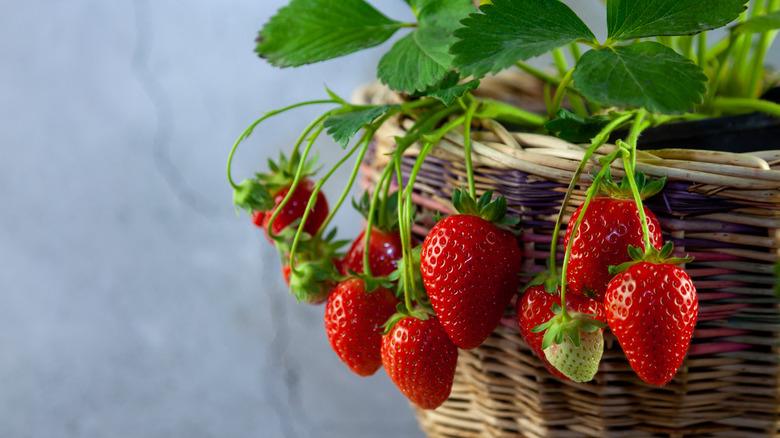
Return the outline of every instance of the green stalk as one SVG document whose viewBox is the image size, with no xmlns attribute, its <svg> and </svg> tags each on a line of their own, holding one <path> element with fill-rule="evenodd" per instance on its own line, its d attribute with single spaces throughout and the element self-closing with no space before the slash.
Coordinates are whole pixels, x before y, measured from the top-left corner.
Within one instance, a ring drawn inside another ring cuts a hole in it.
<svg viewBox="0 0 780 438">
<path fill-rule="evenodd" d="M 572 193 L 579 181 L 580 176 L 590 158 L 597 149 L 607 142 L 610 134 L 624 123 L 632 118 L 634 113 L 628 113 L 619 117 L 611 122 L 600 131 L 593 139 L 583 158 L 580 162 L 576 170 L 568 187 L 554 227 L 550 255 L 551 276 L 555 277 L 557 244 L 566 208 L 568 206 Z M 565 303 L 562 303 L 562 307 L 565 307 Z"/>
<path fill-rule="evenodd" d="M 559 71 L 559 75 L 564 75 L 570 70 L 564 54 L 562 50 L 560 48 L 553 50 L 552 54 L 555 63 Z"/>
<path fill-rule="evenodd" d="M 736 45 L 736 37 L 732 34 L 728 39 L 729 44 L 726 48 L 718 57 L 718 67 L 711 81 L 707 96 L 706 95 L 704 106 L 707 111 L 711 111 L 713 103 L 719 92 L 720 83 L 730 61 L 731 55 Z"/>
<path fill-rule="evenodd" d="M 754 56 L 752 60 L 747 89 L 747 96 L 756 98 L 760 97 L 762 89 L 762 82 L 766 57 L 768 51 L 774 39 L 778 32 L 776 31 L 763 32 L 760 36 L 754 52 Z M 776 0 L 765 0 L 764 13 L 769 13 L 775 10 L 780 2 Z"/>
<path fill-rule="evenodd" d="M 521 61 L 516 61 L 515 65 L 526 72 L 536 77 L 546 83 L 558 86 L 557 85 L 560 83 L 560 80 L 546 73 L 541 70 Z"/>
<path fill-rule="evenodd" d="M 413 264 L 411 258 L 411 237 L 410 224 L 405 223 L 403 210 L 407 203 L 403 200 L 401 195 L 404 189 L 401 166 L 402 151 L 398 147 L 395 152 L 394 163 L 398 187 L 398 202 L 399 230 L 402 240 L 402 247 L 403 267 L 404 273 L 403 277 L 404 285 L 404 300 L 407 311 L 412 313 L 413 307 L 411 296 L 412 285 L 414 282 L 412 278 L 413 272 Z"/>
<path fill-rule="evenodd" d="M 566 73 L 557 89 L 553 99 L 552 104 L 551 111 L 548 112 L 549 119 L 553 119 L 558 110 L 561 108 L 563 99 L 566 94 L 566 90 L 572 82 L 572 78 L 574 70 L 573 68 Z"/>
<path fill-rule="evenodd" d="M 697 42 L 697 63 L 702 69 L 706 69 L 707 55 L 707 32 L 702 32 L 698 35 Z"/>
<path fill-rule="evenodd" d="M 628 137 L 628 143 L 632 146 L 630 152 L 630 161 L 632 169 L 634 169 L 636 164 L 636 147 L 640 133 L 649 125 L 649 122 L 644 122 L 644 119 L 647 113 L 646 109 L 640 108 L 637 112 Z"/>
<path fill-rule="evenodd" d="M 302 178 L 303 171 L 305 167 L 305 163 L 309 153 L 316 139 L 324 128 L 324 124 L 319 123 L 319 127 L 313 136 L 309 140 L 295 172 L 294 178 L 286 195 L 281 202 L 278 208 L 275 209 L 270 219 L 267 228 L 268 235 L 272 240 L 276 238 L 276 236 L 273 232 L 273 225 L 277 217 L 294 193 L 295 189 Z M 303 228 L 302 223 L 299 227 L 299 231 Z M 320 120 L 324 117 L 320 116 L 317 120 Z"/>
<path fill-rule="evenodd" d="M 265 120 L 271 117 L 302 106 L 309 105 L 331 103 L 339 103 L 338 101 L 330 99 L 332 100 L 319 100 L 303 102 L 291 105 L 281 109 L 267 112 L 248 127 L 242 133 L 235 142 L 231 149 L 228 160 L 227 169 L 227 173 L 228 181 L 234 189 L 238 189 L 239 187 L 232 178 L 231 173 L 231 169 L 233 158 L 239 144 L 244 140 L 250 136 L 256 126 Z M 315 121 L 309 126 L 314 126 L 319 121 Z"/>
<path fill-rule="evenodd" d="M 630 159 L 631 151 L 622 153 L 622 158 L 627 179 L 631 188 L 632 194 L 638 210 L 641 225 L 643 233 L 644 253 L 647 257 L 654 250 L 650 240 L 650 232 L 640 193 L 635 181 L 634 170 L 631 164 Z M 635 148 L 635 146 L 631 146 L 631 150 Z"/>
<path fill-rule="evenodd" d="M 386 206 L 387 193 L 389 186 L 389 178 L 394 167 L 391 161 L 385 168 L 380 176 L 374 191 L 368 213 L 364 243 L 363 263 L 364 275 L 371 276 L 369 252 L 370 242 L 370 231 L 373 226 L 373 221 L 376 207 L 383 187 L 385 188 L 385 195 L 382 199 L 382 206 L 381 206 L 383 214 L 387 215 L 387 204 Z"/>
<path fill-rule="evenodd" d="M 350 191 L 359 172 L 360 165 L 364 157 L 373 136 L 373 131 L 367 131 L 350 151 L 350 152 L 339 161 L 334 168 L 330 170 L 325 179 L 329 178 L 336 169 L 339 168 L 360 146 L 360 152 L 358 157 L 355 162 L 347 183 L 343 190 L 339 198 L 318 230 L 314 238 L 315 240 L 319 239 L 330 223 L 348 196 Z M 313 208 L 315 199 L 312 197 L 307 205 L 306 214 Z M 301 225 L 300 230 L 304 227 Z"/>
<path fill-rule="evenodd" d="M 464 121 L 464 146 L 465 162 L 469 191 L 472 198 L 476 199 L 476 190 L 474 178 L 473 169 L 471 150 L 471 125 L 476 108 L 476 104 L 472 102 L 466 111 Z"/>
<path fill-rule="evenodd" d="M 337 169 L 351 157 L 358 148 L 362 145 L 360 156 L 357 162 L 359 163 L 367 150 L 368 142 L 361 141 L 356 144 L 327 174 L 316 183 L 311 194 L 297 230 L 290 251 L 290 266 L 291 270 L 295 270 L 294 262 L 297 249 L 301 237 L 303 233 L 304 226 L 316 202 L 316 198 L 325 182 L 333 175 Z M 326 220 L 321 226 L 317 233 L 318 238 L 323 230 L 325 230 L 335 211 L 339 209 L 355 180 L 357 173 L 357 166 L 356 166 L 338 203 L 336 204 Z M 276 211 L 281 211 L 281 207 Z M 274 221 L 272 217 L 271 223 Z"/>
<path fill-rule="evenodd" d="M 713 108 L 721 111 L 726 110 L 741 112 L 761 112 L 780 117 L 780 104 L 775 103 L 759 99 L 751 98 L 740 98 L 718 97 L 712 103 Z"/>
<path fill-rule="evenodd" d="M 620 152 L 617 150 L 606 157 L 602 163 L 603 167 L 595 177 L 592 184 L 587 191 L 585 200 L 581 208 L 580 213 L 573 226 L 571 236 L 565 250 L 562 268 L 560 290 L 561 288 L 561 298 L 562 318 L 564 322 L 568 321 L 570 317 L 567 310 L 566 301 L 566 289 L 567 281 L 566 274 L 573 244 L 574 238 L 584 217 L 588 207 L 592 199 L 598 191 L 598 187 L 614 161 Z"/>
</svg>

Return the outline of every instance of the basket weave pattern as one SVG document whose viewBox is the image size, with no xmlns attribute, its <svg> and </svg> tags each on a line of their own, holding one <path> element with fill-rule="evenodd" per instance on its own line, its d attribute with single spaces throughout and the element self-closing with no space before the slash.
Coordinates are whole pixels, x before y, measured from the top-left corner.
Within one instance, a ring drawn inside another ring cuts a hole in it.
<svg viewBox="0 0 780 438">
<path fill-rule="evenodd" d="M 429 437 L 633 437 L 780 437 L 780 306 L 773 293 L 774 268 L 780 253 L 780 150 L 745 154 L 671 149 L 639 152 L 636 169 L 652 177 L 669 176 L 666 189 L 645 203 L 658 217 L 666 240 L 673 241 L 678 255 L 690 254 L 696 260 L 685 267 L 699 291 L 700 311 L 693 342 L 679 372 L 670 383 L 660 388 L 643 383 L 632 370 L 614 336 L 606 330 L 604 356 L 594 381 L 584 384 L 561 381 L 548 372 L 515 330 L 513 317 L 508 316 L 484 345 L 469 351 L 461 351 L 453 391 L 448 401 L 436 411 L 417 411 L 420 425 Z M 489 120 L 472 137 L 472 155 L 478 194 L 490 189 L 507 197 L 510 213 L 521 218 L 524 272 L 541 271 L 548 256 L 555 219 L 570 179 L 584 153 L 584 148 L 549 136 L 514 132 Z M 416 182 L 414 198 L 422 214 L 412 230 L 421 239 L 432 225 L 432 212 L 451 213 L 451 190 L 467 185 L 462 137 L 458 133 L 449 133 L 427 158 Z M 393 137 L 402 136 L 412 121 L 399 119 L 393 124 L 387 123 L 377 134 L 374 148 L 364 167 L 364 185 L 372 187 L 394 148 Z M 590 177 L 598 165 L 598 158 L 612 151 L 607 144 L 593 156 L 568 209 L 566 219 L 584 200 Z M 399 98 L 380 88 L 369 87 L 359 96 L 365 100 L 385 103 Z M 402 168 L 407 178 L 419 149 L 413 146 L 407 151 Z M 505 80 L 482 85 L 488 93 L 507 84 Z M 619 163 L 615 163 L 613 176 L 622 177 Z"/>
</svg>

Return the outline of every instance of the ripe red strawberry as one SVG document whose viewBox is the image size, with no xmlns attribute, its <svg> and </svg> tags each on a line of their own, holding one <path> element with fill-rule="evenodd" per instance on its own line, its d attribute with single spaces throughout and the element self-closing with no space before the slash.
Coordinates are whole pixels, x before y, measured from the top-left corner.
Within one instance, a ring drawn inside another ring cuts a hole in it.
<svg viewBox="0 0 780 438">
<path fill-rule="evenodd" d="M 324 322 L 329 343 L 338 356 L 352 371 L 361 376 L 371 376 L 382 366 L 381 351 L 383 326 L 396 311 L 396 306 L 399 301 L 391 291 L 381 286 L 371 292 L 366 292 L 364 279 L 356 278 L 349 278 L 338 285 L 329 296 L 325 307 Z"/>
<path fill-rule="evenodd" d="M 248 212 L 256 226 L 261 227 L 268 233 L 271 218 L 289 192 L 298 172 L 301 157 L 295 152 L 289 161 L 282 153 L 277 163 L 269 159 L 270 174 L 257 174 L 255 179 L 245 179 L 239 184 L 234 186 L 234 203 Z M 272 231 L 275 236 L 302 218 L 316 185 L 307 177 L 314 173 L 315 160 L 310 160 L 303 165 L 302 176 L 285 206 L 277 215 L 273 223 Z M 316 234 L 329 214 L 329 208 L 324 194 L 318 191 L 314 204 L 304 227 L 304 231 L 312 235 Z"/>
<path fill-rule="evenodd" d="M 547 293 L 543 284 L 528 288 L 516 302 L 515 309 L 520 332 L 525 341 L 551 373 L 560 378 L 569 379 L 554 366 L 550 363 L 545 354 L 542 345 L 544 332 L 532 332 L 533 328 L 545 323 L 555 316 L 552 310 L 553 304 L 561 305 L 560 295 Z M 592 318 L 602 322 L 606 322 L 603 303 L 583 296 L 567 293 L 567 310 L 584 314 L 597 315 Z"/>
<path fill-rule="evenodd" d="M 387 276 L 397 269 L 398 261 L 402 256 L 402 245 L 400 235 L 397 230 L 388 232 L 372 226 L 369 242 L 369 267 L 372 275 L 378 277 L 383 277 Z M 365 228 L 358 236 L 343 259 L 342 270 L 342 275 L 348 275 L 350 270 L 357 273 L 363 273 L 364 254 L 365 242 Z"/>
<path fill-rule="evenodd" d="M 291 197 L 284 207 L 273 221 L 273 225 L 271 230 L 275 235 L 302 218 L 314 189 L 316 184 L 305 177 L 296 187 Z M 308 217 L 303 229 L 307 233 L 311 235 L 315 235 L 329 214 L 329 208 L 325 196 L 322 192 L 318 192 L 314 206 Z M 286 186 L 273 192 L 274 203 L 274 207 L 263 215 L 262 228 L 269 234 L 269 225 L 274 212 L 278 209 L 280 205 L 290 190 L 290 186 Z"/>
<path fill-rule="evenodd" d="M 423 409 L 436 409 L 448 398 L 452 388 L 458 355 L 457 348 L 449 338 L 436 317 L 430 316 L 426 321 L 411 316 L 407 316 L 399 320 L 383 338 L 381 351 L 382 363 L 390 379 L 409 400 Z"/>
<path fill-rule="evenodd" d="M 608 284 L 612 276 L 609 272 L 609 266 L 618 265 L 631 260 L 628 251 L 628 245 L 644 249 L 643 233 L 638 211 L 633 200 L 596 196 L 591 201 L 572 244 L 572 249 L 566 272 L 568 286 L 574 293 L 597 299 L 602 301 Z M 645 207 L 644 211 L 646 216 L 650 233 L 650 242 L 655 248 L 660 250 L 663 242 L 659 223 L 654 214 Z M 573 215 L 567 228 L 564 240 L 564 247 L 568 246 L 573 225 L 581 214 L 581 205 Z"/>
<path fill-rule="evenodd" d="M 605 311 L 610 328 L 616 336 L 632 367 L 641 379 L 653 385 L 662 385 L 670 381 L 680 367 L 689 346 L 698 315 L 698 302 L 696 290 L 691 280 L 684 270 L 671 263 L 638 262 L 614 278 L 609 284 L 605 297 Z"/>
<path fill-rule="evenodd" d="M 453 197 L 457 209 L 468 213 L 449 216 L 438 222 L 426 237 L 423 243 L 421 257 L 421 269 L 424 285 L 436 314 L 445 330 L 458 348 L 470 349 L 482 344 L 498 325 L 519 285 L 522 256 L 516 238 L 512 233 L 493 224 L 491 220 L 503 218 L 506 208 L 506 202 L 503 197 L 487 207 L 491 194 L 487 192 L 480 200 L 480 208 L 466 195 L 461 196 L 457 191 Z M 484 214 L 486 209 L 490 220 L 483 219 L 479 214 Z"/>
</svg>

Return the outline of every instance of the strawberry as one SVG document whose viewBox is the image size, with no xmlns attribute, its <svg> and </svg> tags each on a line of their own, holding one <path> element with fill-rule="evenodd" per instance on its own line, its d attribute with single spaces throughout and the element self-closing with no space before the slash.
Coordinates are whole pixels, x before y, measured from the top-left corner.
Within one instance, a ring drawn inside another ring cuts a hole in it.
<svg viewBox="0 0 780 438">
<path fill-rule="evenodd" d="M 689 345 L 698 316 L 698 302 L 696 290 L 690 278 L 684 270 L 672 263 L 656 263 L 641 261 L 632 265 L 624 272 L 619 274 L 609 283 L 605 297 L 605 309 L 608 323 L 624 351 L 633 369 L 642 380 L 653 385 L 662 385 L 670 381 L 680 367 Z"/>
<path fill-rule="evenodd" d="M 254 224 L 264 229 L 270 240 L 272 234 L 277 235 L 289 226 L 297 229 L 297 224 L 303 217 L 311 197 L 315 190 L 315 183 L 307 177 L 313 174 L 315 159 L 305 163 L 301 173 L 302 177 L 298 182 L 284 207 L 280 209 L 283 200 L 289 193 L 295 180 L 300 161 L 300 157 L 296 152 L 290 160 L 280 153 L 279 163 L 269 160 L 270 174 L 257 174 L 256 178 L 243 180 L 234 190 L 234 199 L 236 206 L 245 209 L 250 215 Z M 303 231 L 311 235 L 316 234 L 328 216 L 329 212 L 328 203 L 323 193 L 318 191 L 313 205 L 305 223 Z M 276 215 L 271 226 L 271 219 Z"/>
<path fill-rule="evenodd" d="M 386 277 L 396 270 L 398 266 L 398 260 L 403 256 L 401 236 L 398 229 L 397 200 L 398 194 L 394 193 L 381 201 L 379 208 L 374 208 L 374 217 L 369 235 L 369 267 L 371 275 L 378 277 Z M 342 267 L 342 274 L 348 276 L 350 272 L 363 273 L 366 229 L 363 229 L 354 241 L 344 257 Z M 371 210 L 371 203 L 366 192 L 359 203 L 353 201 L 353 205 L 367 220 Z"/>
<path fill-rule="evenodd" d="M 372 376 L 382 365 L 381 353 L 382 335 L 382 327 L 395 312 L 399 301 L 391 291 L 381 286 L 372 292 L 367 292 L 364 280 L 359 278 L 349 278 L 338 285 L 328 297 L 325 308 L 324 323 L 329 343 L 338 356 L 352 371 L 361 376 Z"/>
<path fill-rule="evenodd" d="M 262 223 L 262 227 L 270 238 L 271 232 L 275 235 L 290 226 L 294 226 L 303 216 L 315 187 L 314 183 L 309 179 L 305 177 L 295 188 L 289 200 L 279 212 L 271 225 L 271 220 L 275 211 L 279 209 L 282 202 L 289 192 L 291 186 L 285 186 L 273 192 L 274 204 L 271 210 L 265 212 Z M 304 226 L 303 231 L 311 235 L 315 235 L 329 214 L 329 208 L 325 195 L 321 192 L 317 192 L 316 200 Z"/>
<path fill-rule="evenodd" d="M 425 320 L 406 315 L 396 322 L 382 340 L 381 354 L 383 366 L 391 380 L 411 402 L 423 409 L 436 409 L 448 398 L 452 388 L 458 355 L 457 348 L 447 335 L 436 317 L 431 315 Z"/>
<path fill-rule="evenodd" d="M 602 300 L 608 284 L 612 276 L 609 272 L 609 266 L 618 265 L 631 260 L 627 250 L 629 245 L 644 248 L 643 234 L 637 206 L 629 196 L 625 198 L 595 196 L 588 206 L 577 233 L 573 240 L 571 253 L 566 272 L 569 287 L 574 293 L 597 299 Z M 663 242 L 659 223 L 654 214 L 645 207 L 644 211 L 646 216 L 650 233 L 650 242 L 656 249 L 660 249 Z M 564 247 L 568 247 L 573 227 L 582 212 L 583 203 L 574 213 L 565 232 Z M 644 192 L 644 197 L 658 188 L 656 183 L 651 183 Z"/>
<path fill-rule="evenodd" d="M 580 332 L 580 340 L 574 340 L 566 336 L 561 343 L 553 343 L 548 347 L 544 349 L 544 355 L 551 365 L 561 373 L 573 381 L 582 383 L 592 380 L 598 370 L 598 366 L 603 353 L 604 343 L 602 330 L 598 329 L 591 332 Z"/>
<path fill-rule="evenodd" d="M 501 220 L 506 213 L 506 201 L 502 196 L 490 204 L 491 192 L 484 193 L 477 204 L 473 198 L 456 190 L 453 196 L 453 201 L 460 214 L 448 216 L 437 223 L 426 237 L 422 245 L 421 266 L 423 281 L 432 305 L 444 329 L 459 349 L 470 349 L 482 344 L 498 325 L 520 283 L 521 252 L 515 237 L 511 232 L 497 226 L 493 222 Z"/>
<path fill-rule="evenodd" d="M 372 275 L 380 277 L 384 277 L 390 274 L 397 269 L 398 261 L 402 255 L 402 248 L 401 237 L 397 230 L 393 232 L 386 232 L 373 226 L 369 236 L 369 267 Z M 348 275 L 349 271 L 359 273 L 363 273 L 365 238 L 365 228 L 358 236 L 346 254 L 342 264 L 342 274 Z"/>
<path fill-rule="evenodd" d="M 516 314 L 521 336 L 550 372 L 560 378 L 569 379 L 549 362 L 542 347 L 543 334 L 531 330 L 545 323 L 555 316 L 552 310 L 554 304 L 560 305 L 560 295 L 548 293 L 543 284 L 528 288 L 517 300 L 515 306 Z M 570 293 L 566 295 L 567 301 L 567 309 L 584 314 L 596 315 L 592 318 L 605 323 L 603 303 L 581 296 Z"/>
</svg>

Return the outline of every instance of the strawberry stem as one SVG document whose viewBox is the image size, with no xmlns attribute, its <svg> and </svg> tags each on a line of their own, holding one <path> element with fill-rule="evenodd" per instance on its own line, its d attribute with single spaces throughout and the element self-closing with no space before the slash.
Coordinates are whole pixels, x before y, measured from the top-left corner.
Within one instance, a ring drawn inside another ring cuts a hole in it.
<svg viewBox="0 0 780 438">
<path fill-rule="evenodd" d="M 384 195 L 381 199 L 380 213 L 387 216 L 388 212 L 387 200 L 390 182 L 390 176 L 394 167 L 391 161 L 385 168 L 380 176 L 373 194 L 368 213 L 366 226 L 363 257 L 363 271 L 366 276 L 371 276 L 369 251 L 370 243 L 370 232 L 373 226 L 374 217 L 378 202 L 380 198 L 380 194 L 384 188 Z M 389 219 L 385 218 L 385 223 L 389 223 Z M 393 160 L 396 159 L 394 155 Z"/>
<path fill-rule="evenodd" d="M 466 109 L 464 123 L 464 149 L 466 170 L 469 189 L 469 192 L 472 198 L 476 198 L 476 190 L 474 178 L 471 150 L 471 140 L 470 136 L 472 120 L 477 107 L 474 101 L 472 100 Z M 465 105 L 462 98 L 458 100 L 464 105 Z"/>
<path fill-rule="evenodd" d="M 317 130 L 309 140 L 302 156 L 298 163 L 298 167 L 295 171 L 294 178 L 286 195 L 281 202 L 278 208 L 275 209 L 269 220 L 267 228 L 268 236 L 272 239 L 278 239 L 273 230 L 273 224 L 277 217 L 292 197 L 296 188 L 303 176 L 303 172 L 306 166 L 306 160 L 311 149 L 316 139 L 324 129 L 324 124 L 321 122 L 326 118 L 329 113 L 325 113 L 317 118 L 309 127 L 306 132 L 315 126 L 318 126 Z M 295 146 L 292 157 L 297 154 L 297 149 L 300 143 Z M 302 134 L 299 142 L 304 138 Z M 303 228 L 301 223 L 299 230 Z M 295 160 L 290 160 L 291 164 Z"/>
<path fill-rule="evenodd" d="M 602 168 L 594 178 L 593 182 L 586 192 L 586 198 L 582 206 L 578 217 L 573 226 L 571 236 L 565 249 L 561 277 L 561 305 L 562 309 L 561 314 L 564 319 L 568 316 L 566 301 L 566 290 L 567 280 L 566 275 L 568 264 L 570 258 L 574 240 L 578 233 L 580 224 L 585 216 L 588 207 L 594 196 L 598 193 L 601 182 L 608 173 L 611 165 L 618 157 L 622 153 L 619 149 L 601 159 Z"/>
<path fill-rule="evenodd" d="M 239 144 L 244 140 L 250 136 L 256 126 L 267 119 L 271 117 L 302 106 L 318 104 L 327 104 L 331 103 L 335 104 L 339 103 L 338 101 L 332 99 L 328 100 L 318 100 L 302 102 L 285 107 L 284 108 L 267 112 L 245 129 L 232 146 L 228 159 L 227 168 L 227 174 L 228 180 L 232 187 L 237 190 L 239 187 L 232 178 L 231 171 L 232 163 L 234 156 Z M 322 117 L 312 123 L 307 130 L 304 135 L 308 133 L 315 125 L 325 117 L 325 114 Z"/>
<path fill-rule="evenodd" d="M 563 78 L 558 86 L 556 91 L 550 108 L 549 109 L 548 116 L 550 120 L 554 119 L 557 112 L 562 106 L 563 98 L 565 97 L 567 89 L 571 83 L 573 74 L 575 69 L 571 68 L 566 74 Z"/>
<path fill-rule="evenodd" d="M 602 129 L 593 139 L 583 158 L 575 171 L 563 200 L 556 222 L 553 232 L 550 254 L 550 276 L 556 277 L 556 255 L 558 238 L 562 224 L 564 215 L 574 189 L 579 182 L 580 176 L 588 161 L 595 151 L 607 141 L 611 133 L 632 117 L 632 113 L 627 113 L 615 119 Z"/>
</svg>

